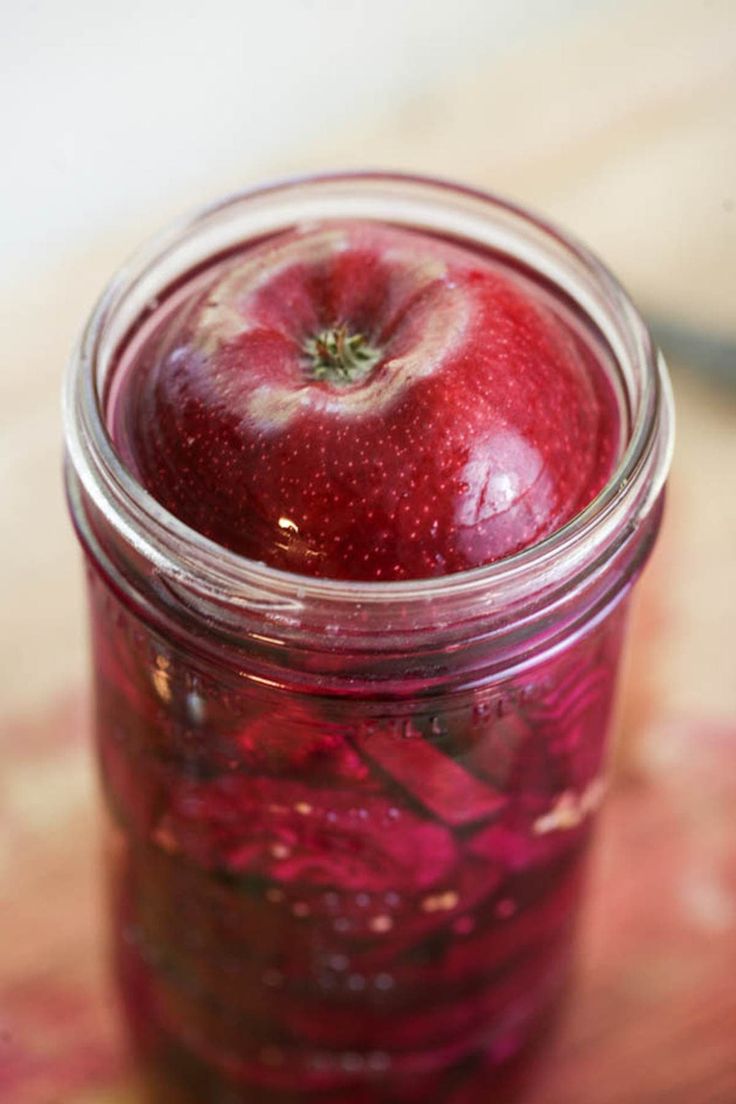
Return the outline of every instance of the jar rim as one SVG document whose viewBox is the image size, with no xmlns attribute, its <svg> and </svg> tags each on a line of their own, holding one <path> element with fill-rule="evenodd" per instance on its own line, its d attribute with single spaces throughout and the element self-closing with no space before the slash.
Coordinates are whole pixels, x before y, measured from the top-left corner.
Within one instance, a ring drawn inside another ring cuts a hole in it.
<svg viewBox="0 0 736 1104">
<path fill-rule="evenodd" d="M 482 597 L 495 608 L 533 597 L 542 582 L 550 593 L 573 585 L 596 558 L 610 554 L 625 529 L 640 524 L 660 495 L 669 467 L 673 445 L 673 402 L 666 368 L 637 309 L 612 273 L 583 245 L 549 221 L 502 197 L 450 181 L 421 175 L 372 171 L 332 172 L 293 177 L 234 193 L 184 218 L 143 246 L 120 268 L 99 299 L 73 353 L 63 396 L 68 479 L 75 479 L 119 535 L 162 576 L 196 594 L 264 614 L 323 604 L 336 616 L 345 609 L 372 611 L 380 622 L 381 611 L 397 603 L 414 613 L 427 630 L 435 627 L 439 604 L 477 603 Z M 630 374 L 638 388 L 628 442 L 611 477 L 585 509 L 539 542 L 492 563 L 443 576 L 401 581 L 356 581 L 304 576 L 271 567 L 219 546 L 172 515 L 139 484 L 116 453 L 105 425 L 99 371 L 102 348 L 116 311 L 139 283 L 148 281 L 174 249 L 189 257 L 197 237 L 237 213 L 245 225 L 249 206 L 258 208 L 262 220 L 265 207 L 281 204 L 284 216 L 321 191 L 323 203 L 332 191 L 345 206 L 352 194 L 366 210 L 398 203 L 393 220 L 409 226 L 412 204 L 426 221 L 432 208 L 437 228 L 444 223 L 492 227 L 494 219 L 503 221 L 502 236 L 509 249 L 522 226 L 533 235 L 536 249 L 567 261 L 599 299 L 599 320 L 606 316 L 610 332 L 618 334 L 617 361 L 625 350 Z"/>
</svg>

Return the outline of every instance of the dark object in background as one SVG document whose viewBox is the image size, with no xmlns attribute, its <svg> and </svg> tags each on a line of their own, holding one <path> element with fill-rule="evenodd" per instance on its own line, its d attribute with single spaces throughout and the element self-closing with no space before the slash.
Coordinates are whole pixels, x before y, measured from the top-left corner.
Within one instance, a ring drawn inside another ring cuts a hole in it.
<svg viewBox="0 0 736 1104">
<path fill-rule="evenodd" d="M 709 331 L 688 323 L 684 323 L 662 316 L 653 315 L 649 317 L 650 329 L 656 342 L 661 348 L 667 360 L 675 363 L 687 365 L 694 369 L 707 373 L 713 380 L 731 387 L 736 387 L 736 337 Z"/>
</svg>

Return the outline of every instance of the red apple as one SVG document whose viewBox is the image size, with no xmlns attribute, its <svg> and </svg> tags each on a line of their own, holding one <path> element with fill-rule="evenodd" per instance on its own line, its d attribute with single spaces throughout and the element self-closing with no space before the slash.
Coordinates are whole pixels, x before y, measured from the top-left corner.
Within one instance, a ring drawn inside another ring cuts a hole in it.
<svg viewBox="0 0 736 1104">
<path fill-rule="evenodd" d="M 581 511 L 609 478 L 619 447 L 619 416 L 613 389 L 593 349 L 558 304 L 499 262 L 428 235 L 365 221 L 308 225 L 247 249 L 181 289 L 154 320 L 118 387 L 111 419 L 116 445 L 146 488 L 178 518 L 226 548 L 294 573 L 344 579 L 391 580 L 437 576 L 492 562 L 538 541 Z"/>
</svg>

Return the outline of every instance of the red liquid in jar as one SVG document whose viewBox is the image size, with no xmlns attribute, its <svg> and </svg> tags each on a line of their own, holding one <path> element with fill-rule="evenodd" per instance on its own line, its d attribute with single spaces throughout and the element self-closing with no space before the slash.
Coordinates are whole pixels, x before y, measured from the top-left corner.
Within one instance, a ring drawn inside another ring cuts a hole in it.
<svg viewBox="0 0 736 1104">
<path fill-rule="evenodd" d="M 600 798 L 605 733 L 620 643 L 621 615 L 617 612 L 526 673 L 475 691 L 414 698 L 411 682 L 393 703 L 376 701 L 372 688 L 348 701 L 256 686 L 237 672 L 214 671 L 191 651 L 148 628 L 93 578 L 98 713 L 103 779 L 116 830 L 117 964 L 132 1030 L 157 1104 L 307 1104 L 472 1104 L 505 1099 L 567 978 L 572 930 L 592 814 Z M 456 246 L 378 225 L 332 224 L 287 235 L 216 263 L 172 290 L 125 347 L 107 399 L 113 443 L 142 484 L 176 516 L 224 547 L 296 573 L 378 581 L 440 575 L 488 563 L 540 540 L 586 507 L 612 472 L 626 427 L 604 353 L 564 304 L 520 272 Z M 363 337 L 367 358 L 332 358 L 309 343 L 341 328 Z"/>
</svg>

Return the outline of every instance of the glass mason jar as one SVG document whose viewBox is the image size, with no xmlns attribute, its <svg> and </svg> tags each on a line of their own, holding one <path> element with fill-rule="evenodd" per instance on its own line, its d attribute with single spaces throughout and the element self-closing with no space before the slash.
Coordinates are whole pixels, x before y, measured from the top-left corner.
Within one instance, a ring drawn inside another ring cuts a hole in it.
<svg viewBox="0 0 736 1104">
<path fill-rule="evenodd" d="M 283 183 L 226 199 L 157 239 L 121 270 L 98 302 L 73 358 L 66 395 L 67 485 L 73 518 L 86 558 L 91 615 L 97 747 L 111 829 L 110 876 L 115 965 L 131 1036 L 155 1104 L 390 1104 L 502 1101 L 565 990 L 586 852 L 604 786 L 607 728 L 630 592 L 656 537 L 672 441 L 672 405 L 666 371 L 639 316 L 618 283 L 586 250 L 528 212 L 491 196 L 433 180 L 377 174 L 344 174 Z M 223 550 L 176 520 L 140 487 L 116 456 L 105 428 L 104 395 L 122 348 L 168 290 L 209 259 L 312 218 L 377 219 L 448 237 L 501 258 L 546 289 L 588 334 L 616 386 L 626 445 L 613 478 L 583 512 L 540 544 L 489 566 L 439 578 L 393 583 L 342 582 L 289 575 Z"/>
</svg>

